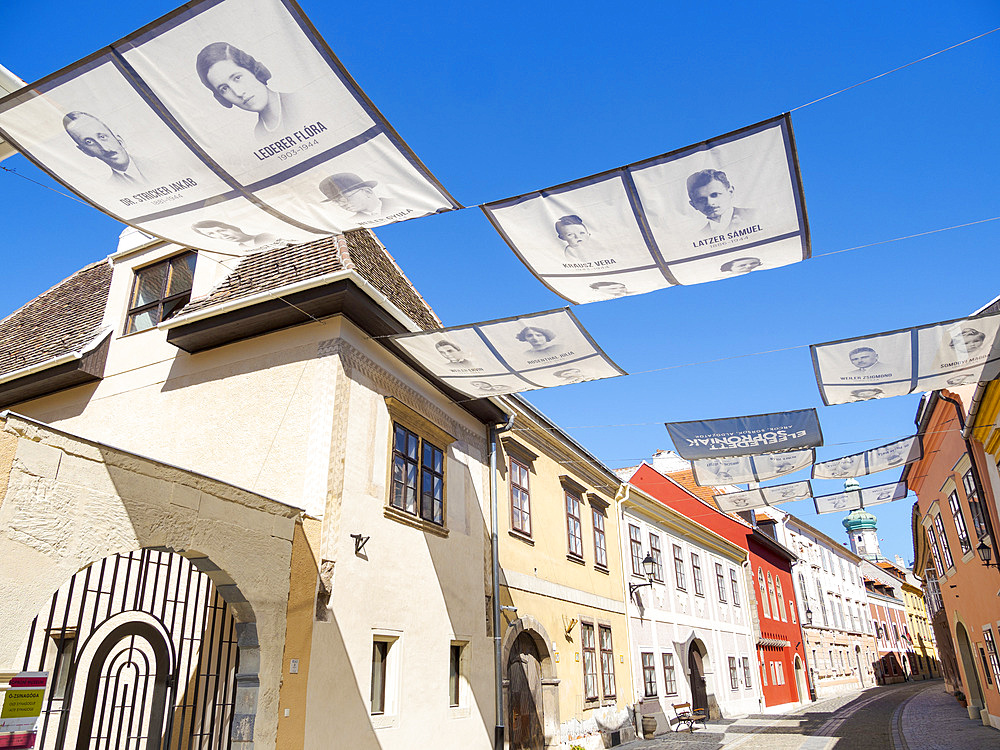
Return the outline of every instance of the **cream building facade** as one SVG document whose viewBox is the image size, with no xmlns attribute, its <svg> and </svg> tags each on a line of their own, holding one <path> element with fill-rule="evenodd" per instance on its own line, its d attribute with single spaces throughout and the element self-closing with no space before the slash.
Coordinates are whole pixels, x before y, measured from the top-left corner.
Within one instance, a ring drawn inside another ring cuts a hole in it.
<svg viewBox="0 0 1000 750">
<path fill-rule="evenodd" d="M 359 231 L 317 242 L 226 259 L 200 255 L 127 229 L 115 254 L 76 273 L 0 323 L 0 407 L 9 410 L 0 437 L 0 490 L 0 672 L 36 666 L 55 670 L 54 653 L 62 654 L 60 701 L 96 701 L 91 673 L 115 658 L 151 661 L 149 686 L 165 738 L 181 743 L 192 723 L 170 699 L 187 700 L 197 673 L 163 659 L 175 634 L 160 609 L 168 597 L 153 597 L 134 618 L 74 599 L 109 569 L 137 569 L 133 578 L 100 578 L 108 590 L 184 580 L 179 596 L 205 591 L 204 613 L 233 619 L 216 646 L 239 650 L 215 685 L 217 718 L 199 727 L 244 748 L 329 748 L 492 747 L 496 723 L 490 594 L 489 429 L 507 416 L 493 400 L 470 401 L 444 388 L 392 347 L 385 334 L 441 327 L 440 323 L 371 232 Z M 49 734 L 39 747 L 57 747 L 82 726 L 60 726 L 59 705 L 50 703 Z M 124 632 L 147 644 L 133 654 L 120 645 Z M 85 644 L 75 618 L 94 626 Z M 64 714 L 71 725 L 80 715 L 80 703 Z M 150 705 L 135 705 L 135 715 L 150 715 Z"/>
<path fill-rule="evenodd" d="M 632 668 L 641 714 L 657 719 L 657 733 L 673 729 L 675 703 L 706 704 L 711 718 L 732 718 L 760 711 L 762 700 L 751 611 L 753 601 L 746 588 L 747 551 L 627 483 L 619 493 L 621 551 L 629 597 L 627 602 Z M 653 561 L 652 575 L 647 577 L 642 563 L 648 554 Z"/>
<path fill-rule="evenodd" d="M 860 568 L 863 559 L 820 531 L 793 515 L 776 508 L 768 508 L 761 516 L 769 518 L 779 541 L 798 555 L 792 573 L 811 681 L 817 700 L 876 685 L 875 667 L 879 654 L 869 613 L 868 599 Z"/>
<path fill-rule="evenodd" d="M 612 472 L 524 400 L 514 397 L 506 401 L 515 418 L 500 438 L 502 449 L 498 455 L 500 600 L 503 606 L 501 672 L 507 748 L 558 748 L 579 745 L 590 750 L 634 738 L 632 675 L 630 666 L 615 496 L 620 483 Z"/>
</svg>

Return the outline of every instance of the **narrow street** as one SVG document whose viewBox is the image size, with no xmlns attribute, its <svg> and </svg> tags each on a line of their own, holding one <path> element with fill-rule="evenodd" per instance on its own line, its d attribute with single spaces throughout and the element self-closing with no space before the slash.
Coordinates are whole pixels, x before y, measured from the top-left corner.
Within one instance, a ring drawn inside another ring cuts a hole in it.
<svg viewBox="0 0 1000 750">
<path fill-rule="evenodd" d="M 658 750 L 677 747 L 687 750 L 803 750 L 879 750 L 994 750 L 1000 746 L 1000 732 L 970 720 L 965 710 L 945 691 L 942 681 L 932 681 L 880 687 L 815 703 L 788 714 L 778 716 L 758 715 L 735 721 L 709 722 L 706 730 L 665 734 L 648 741 L 635 741 L 624 746 L 631 750 Z"/>
</svg>

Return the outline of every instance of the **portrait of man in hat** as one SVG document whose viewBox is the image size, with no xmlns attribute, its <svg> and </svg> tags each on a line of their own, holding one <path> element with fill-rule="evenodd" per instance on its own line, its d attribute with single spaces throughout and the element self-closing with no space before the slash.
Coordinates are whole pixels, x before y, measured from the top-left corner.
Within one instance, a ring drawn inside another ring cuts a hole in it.
<svg viewBox="0 0 1000 750">
<path fill-rule="evenodd" d="M 323 202 L 331 202 L 352 215 L 353 219 L 361 226 L 387 220 L 398 220 L 413 212 L 382 196 L 373 189 L 378 186 L 378 182 L 373 180 L 363 180 L 356 174 L 347 172 L 333 174 L 320 182 L 319 189 L 325 197 Z"/>
</svg>

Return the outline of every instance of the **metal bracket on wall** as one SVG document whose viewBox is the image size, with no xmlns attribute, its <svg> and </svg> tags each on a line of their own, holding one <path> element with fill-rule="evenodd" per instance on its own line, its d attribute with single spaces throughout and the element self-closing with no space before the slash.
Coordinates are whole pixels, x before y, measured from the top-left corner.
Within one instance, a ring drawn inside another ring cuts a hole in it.
<svg viewBox="0 0 1000 750">
<path fill-rule="evenodd" d="M 355 554 L 358 555 L 362 553 L 365 545 L 369 540 L 371 536 L 364 536 L 361 534 L 350 534 L 351 538 L 354 539 L 355 547 Z"/>
</svg>

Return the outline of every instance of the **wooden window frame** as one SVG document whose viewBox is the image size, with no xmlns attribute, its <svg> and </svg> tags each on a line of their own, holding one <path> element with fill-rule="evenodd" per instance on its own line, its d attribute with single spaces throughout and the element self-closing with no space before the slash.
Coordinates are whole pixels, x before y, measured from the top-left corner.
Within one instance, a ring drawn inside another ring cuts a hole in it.
<svg viewBox="0 0 1000 750">
<path fill-rule="evenodd" d="M 739 595 L 738 576 L 735 568 L 730 568 L 730 580 L 732 593 L 733 605 L 737 607 L 741 607 L 741 603 Z"/>
<path fill-rule="evenodd" d="M 648 698 L 657 697 L 655 657 L 654 652 L 641 652 L 641 665 L 643 676 L 644 697 Z"/>
<path fill-rule="evenodd" d="M 962 475 L 962 483 L 972 518 L 973 524 L 977 539 L 981 539 L 987 535 L 988 531 L 983 506 L 972 469 L 971 468 Z"/>
<path fill-rule="evenodd" d="M 644 577 L 644 571 L 642 566 L 643 554 L 642 549 L 641 530 L 639 526 L 630 523 L 628 524 L 630 551 L 630 555 L 632 570 L 632 574 L 640 577 Z"/>
<path fill-rule="evenodd" d="M 616 697 L 616 686 L 614 670 L 614 655 L 612 635 L 612 630 L 610 625 L 598 624 L 598 648 L 600 656 L 600 661 L 602 694 L 605 699 L 612 699 Z M 607 635 L 607 648 L 605 648 L 605 635 Z"/>
<path fill-rule="evenodd" d="M 531 512 L 530 505 L 530 468 L 526 463 L 513 456 L 509 456 L 509 470 L 511 529 L 530 538 L 532 534 Z M 516 480 L 516 474 L 523 472 L 524 480 L 523 486 Z M 527 521 L 527 528 L 522 528 L 524 519 Z M 523 500 L 523 505 L 518 502 L 517 498 Z M 516 466 L 519 472 L 514 472 Z M 518 494 L 523 492 L 523 497 Z M 521 523 L 516 519 L 521 519 Z"/>
<path fill-rule="evenodd" d="M 649 532 L 649 536 L 650 554 L 654 562 L 653 571 L 653 580 L 660 583 L 664 582 L 664 577 L 662 563 L 662 551 L 660 545 L 659 535 Z"/>
<path fill-rule="evenodd" d="M 662 652 L 662 662 L 664 673 L 664 689 L 667 696 L 677 695 L 677 689 L 676 674 L 674 660 L 674 654 L 671 652 Z"/>
<path fill-rule="evenodd" d="M 730 674 L 731 688 L 734 692 L 739 690 L 738 664 L 736 656 L 728 656 L 728 662 Z"/>
<path fill-rule="evenodd" d="M 752 687 L 750 665 L 748 657 L 744 656 L 742 659 L 742 669 L 743 667 L 745 685 L 748 689 Z"/>
<path fill-rule="evenodd" d="M 595 560 L 595 566 L 603 570 L 608 570 L 607 553 L 606 520 L 605 511 L 596 508 L 592 508 L 592 515 L 594 538 Z"/>
<path fill-rule="evenodd" d="M 156 328 L 162 322 L 170 318 L 190 300 L 198 253 L 188 250 L 135 269 L 125 320 L 123 335 L 128 335 Z M 136 305 L 136 298 L 140 288 L 140 278 L 144 275 L 149 275 L 165 266 L 165 271 L 162 286 L 155 300 Z M 190 270 L 192 285 L 177 291 L 170 289 L 175 275 L 175 268 L 180 260 L 191 261 Z M 135 322 L 137 317 L 147 313 L 153 313 L 154 322 L 144 327 L 136 327 Z"/>
<path fill-rule="evenodd" d="M 699 553 L 692 551 L 690 554 L 692 566 L 692 574 L 695 596 L 701 597 L 705 597 L 704 588 L 704 583 L 703 579 Z"/>
<path fill-rule="evenodd" d="M 726 583 L 723 564 L 717 561 L 715 564 L 719 601 L 722 603 L 727 603 L 726 588 Z"/>
<path fill-rule="evenodd" d="M 581 655 L 583 675 L 583 681 L 584 701 L 591 702 L 599 700 L 598 685 L 599 680 L 596 644 L 596 629 L 594 623 L 581 622 Z M 593 681 L 593 694 L 589 694 L 588 676 L 592 676 Z M 588 665 L 592 666 L 592 675 L 588 671 Z M 587 634 L 589 632 L 589 646 Z M 588 663 L 588 654 L 591 658 Z"/>
<path fill-rule="evenodd" d="M 934 522 L 939 538 L 939 542 L 943 556 L 942 562 L 946 564 L 945 569 L 949 570 L 955 567 L 954 559 L 951 552 L 941 514 L 937 513 L 934 517 Z"/>
<path fill-rule="evenodd" d="M 386 397 L 385 401 L 389 412 L 390 422 L 387 476 L 387 496 L 384 513 L 386 517 L 437 535 L 447 537 L 449 533 L 447 528 L 448 506 L 448 449 L 455 438 L 426 418 L 394 397 Z M 403 508 L 394 504 L 396 480 L 394 474 L 396 460 L 396 430 L 397 426 L 418 438 L 417 464 L 417 482 L 416 513 Z M 434 476 L 441 479 L 440 522 L 434 520 L 434 506 L 432 493 L 431 518 L 425 518 L 423 512 L 425 471 L 430 475 L 432 485 Z M 425 448 L 441 452 L 441 468 L 440 472 L 424 465 Z"/>
<path fill-rule="evenodd" d="M 963 555 L 971 551 L 972 547 L 971 540 L 961 507 L 959 496 L 957 490 L 952 490 L 948 496 L 948 504 L 953 516 L 953 520 Z"/>
<path fill-rule="evenodd" d="M 581 508 L 582 502 L 580 497 L 568 489 L 563 488 L 564 496 L 564 504 L 566 516 L 568 556 L 578 560 L 584 560 L 583 549 L 582 518 Z M 577 548 L 574 550 L 574 542 Z"/>
<path fill-rule="evenodd" d="M 677 590 L 686 591 L 685 570 L 685 565 L 683 557 L 683 551 L 679 544 L 673 544 L 672 547 L 674 561 L 675 583 Z"/>
</svg>

